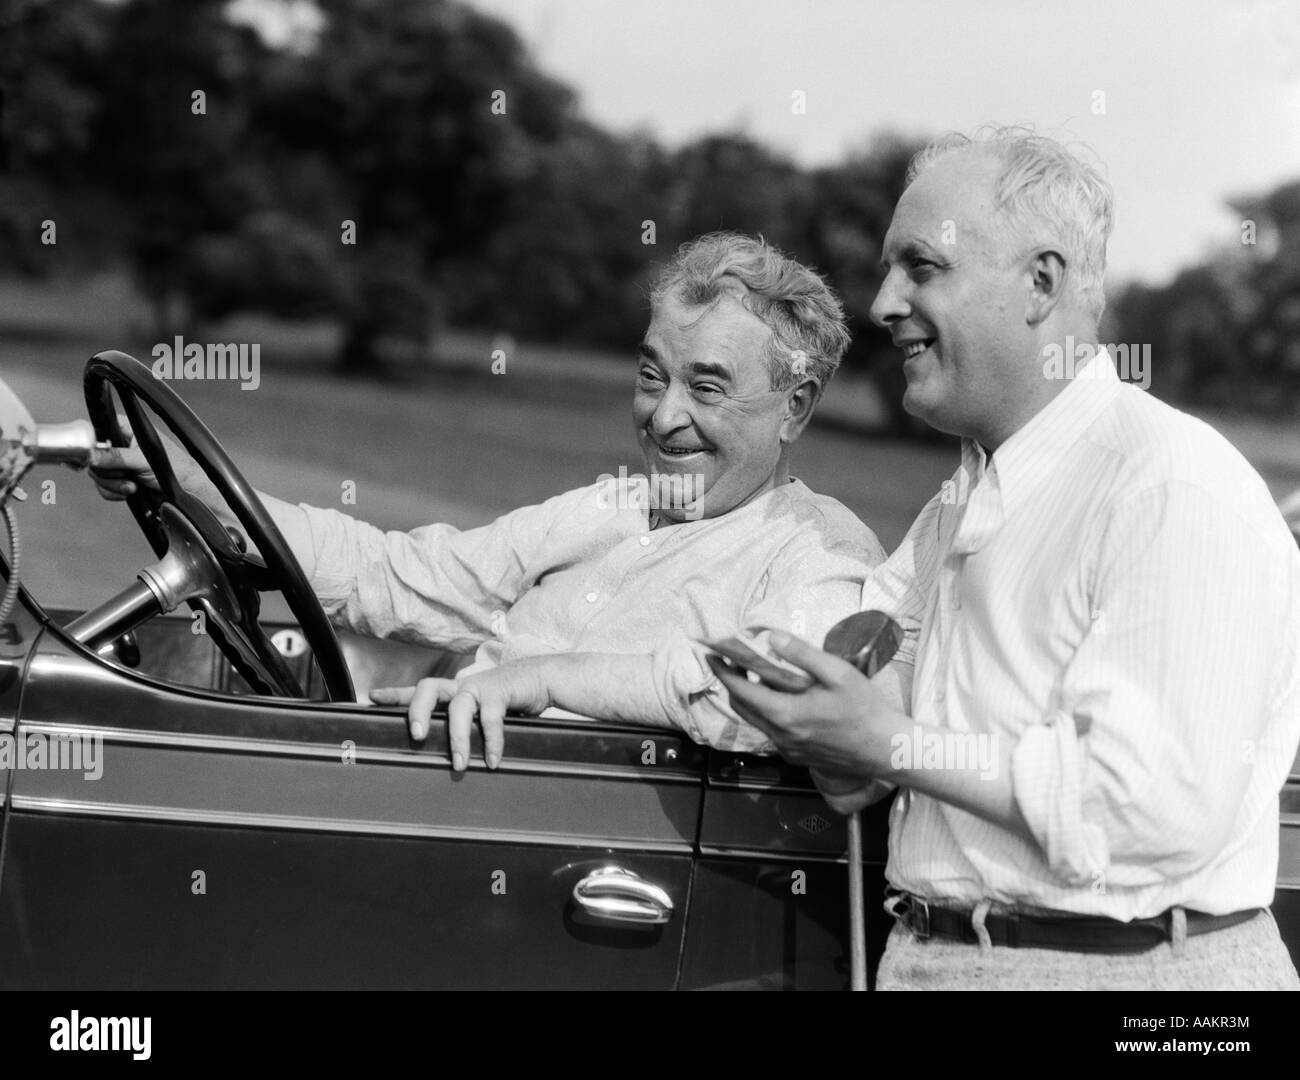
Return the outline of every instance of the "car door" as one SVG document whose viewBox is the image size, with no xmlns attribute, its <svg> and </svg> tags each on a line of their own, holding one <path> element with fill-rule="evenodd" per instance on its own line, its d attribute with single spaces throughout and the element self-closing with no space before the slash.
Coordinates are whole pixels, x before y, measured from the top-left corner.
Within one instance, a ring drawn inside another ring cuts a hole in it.
<svg viewBox="0 0 1300 1080">
<path fill-rule="evenodd" d="M 487 988 L 670 988 L 677 985 L 705 776 L 706 752 L 679 734 L 565 721 L 512 720 L 502 769 L 452 774 L 438 724 L 422 749 L 412 748 L 400 713 L 360 706 L 235 696 L 168 685 L 104 663 L 50 628 L 29 663 L 17 725 L 20 738 L 74 741 L 100 742 L 99 770 L 17 769 L 11 786 L 0 901 L 0 986 L 59 988 Z"/>
<path fill-rule="evenodd" d="M 811 783 L 806 770 L 789 766 L 777 758 L 713 753 L 704 796 L 681 988 L 848 989 L 850 981 L 848 950 L 847 819 L 829 809 Z M 890 799 L 863 810 L 864 914 L 869 968 L 872 978 L 892 922 L 882 908 Z"/>
</svg>

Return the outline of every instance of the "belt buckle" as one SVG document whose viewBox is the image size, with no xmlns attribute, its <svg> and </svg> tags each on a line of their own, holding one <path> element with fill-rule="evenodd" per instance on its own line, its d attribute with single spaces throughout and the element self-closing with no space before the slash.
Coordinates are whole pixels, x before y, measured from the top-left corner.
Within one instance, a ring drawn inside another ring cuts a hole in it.
<svg viewBox="0 0 1300 1080">
<path fill-rule="evenodd" d="M 919 939 L 924 940 L 931 936 L 929 903 L 922 898 L 903 891 L 898 891 L 888 894 L 884 904 L 885 911 L 906 926 L 911 933 Z"/>
</svg>

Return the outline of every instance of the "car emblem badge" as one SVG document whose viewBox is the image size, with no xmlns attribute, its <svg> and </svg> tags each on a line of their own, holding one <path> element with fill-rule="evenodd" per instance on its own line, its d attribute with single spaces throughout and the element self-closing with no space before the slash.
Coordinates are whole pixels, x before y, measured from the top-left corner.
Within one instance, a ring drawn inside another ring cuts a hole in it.
<svg viewBox="0 0 1300 1080">
<path fill-rule="evenodd" d="M 817 835 L 831 827 L 831 822 L 820 815 L 814 813 L 808 815 L 799 821 L 799 825 L 806 831 L 812 835 Z"/>
</svg>

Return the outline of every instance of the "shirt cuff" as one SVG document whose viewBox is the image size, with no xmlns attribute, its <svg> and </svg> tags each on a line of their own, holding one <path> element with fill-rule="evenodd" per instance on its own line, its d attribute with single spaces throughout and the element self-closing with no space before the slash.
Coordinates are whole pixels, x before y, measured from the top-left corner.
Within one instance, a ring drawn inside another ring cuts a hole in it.
<svg viewBox="0 0 1300 1080">
<path fill-rule="evenodd" d="M 317 561 L 312 527 L 309 516 L 303 505 L 295 505 L 273 497 L 262 495 L 261 501 L 310 582 L 315 572 Z"/>
<path fill-rule="evenodd" d="M 334 509 L 314 507 L 304 503 L 293 506 L 282 503 L 272 509 L 277 521 L 302 565 L 311 586 L 327 613 L 338 612 L 356 592 L 358 569 L 366 563 L 358 551 L 357 538 L 373 529 Z"/>
<path fill-rule="evenodd" d="M 1024 818 L 1048 862 L 1049 869 L 1064 882 L 1072 885 L 1091 884 L 1100 879 L 1110 862 L 1105 830 L 1082 819 L 1085 755 L 1079 741 L 1073 716 L 1058 711 L 1046 723 L 1031 726 L 1021 737 L 1012 755 L 1012 779 L 1014 796 Z"/>
<path fill-rule="evenodd" d="M 703 660 L 708 651 L 703 644 L 682 639 L 659 646 L 652 654 L 652 680 L 664 711 L 670 721 L 698 743 L 726 751 L 771 755 L 777 752 L 776 747 L 766 735 L 738 718 L 731 710 L 726 690 Z"/>
</svg>

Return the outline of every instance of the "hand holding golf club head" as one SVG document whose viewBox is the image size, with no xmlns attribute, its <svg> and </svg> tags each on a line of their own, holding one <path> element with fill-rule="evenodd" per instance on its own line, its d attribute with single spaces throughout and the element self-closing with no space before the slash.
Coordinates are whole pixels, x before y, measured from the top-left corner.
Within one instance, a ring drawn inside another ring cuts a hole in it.
<svg viewBox="0 0 1300 1080">
<path fill-rule="evenodd" d="M 887 615 L 877 610 L 856 612 L 837 623 L 828 632 L 823 643 L 823 650 L 844 659 L 869 678 L 891 662 L 902 642 L 903 634 L 900 625 Z"/>
<path fill-rule="evenodd" d="M 824 639 L 823 650 L 846 661 L 869 678 L 891 661 L 902 641 L 902 628 L 883 612 L 872 610 L 854 613 L 834 625 Z M 867 965 L 864 874 L 862 862 L 863 841 L 861 811 L 854 809 L 847 817 L 847 844 L 850 956 L 850 988 L 855 991 L 867 991 Z M 791 665 L 775 663 L 758 653 L 750 644 L 738 637 L 706 644 L 735 667 L 751 672 L 770 687 L 792 693 L 806 689 L 814 683 L 813 677 Z"/>
<path fill-rule="evenodd" d="M 870 678 L 891 661 L 902 641 L 902 630 L 894 620 L 880 611 L 870 610 L 855 613 L 836 623 L 828 632 L 823 643 L 823 650 L 844 660 Z M 775 689 L 793 693 L 807 689 L 814 682 L 811 676 L 788 665 L 778 664 L 759 653 L 744 639 L 735 636 L 706 645 L 737 667 L 752 672 L 763 682 Z"/>
</svg>

